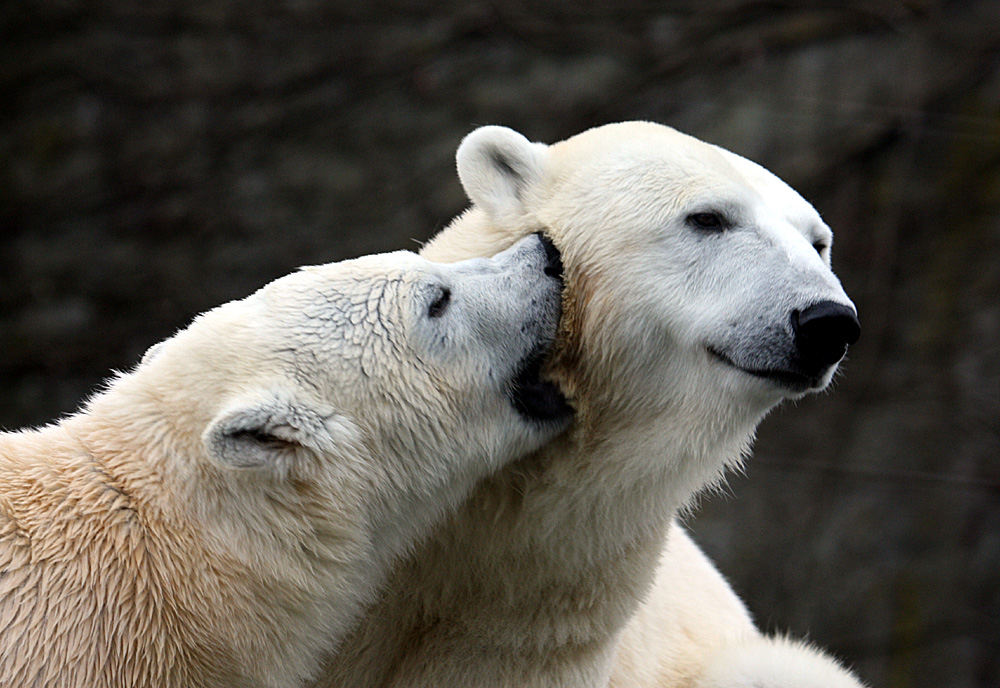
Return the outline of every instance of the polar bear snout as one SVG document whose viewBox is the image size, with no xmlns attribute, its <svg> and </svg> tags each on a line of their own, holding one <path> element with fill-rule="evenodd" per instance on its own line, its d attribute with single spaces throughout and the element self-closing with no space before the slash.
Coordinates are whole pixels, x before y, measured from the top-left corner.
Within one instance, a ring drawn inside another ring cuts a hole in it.
<svg viewBox="0 0 1000 688">
<path fill-rule="evenodd" d="M 764 381 L 781 391 L 782 396 L 795 396 L 821 390 L 829 384 L 840 362 L 846 354 L 849 347 L 859 340 L 860 326 L 853 304 L 826 299 L 790 311 L 777 322 L 768 323 L 770 319 L 758 317 L 746 320 L 731 329 L 729 335 L 717 344 L 708 344 L 707 349 L 711 357 L 727 366 Z"/>
<path fill-rule="evenodd" d="M 551 240 L 541 233 L 535 233 L 494 258 L 502 264 L 523 266 L 518 281 L 523 282 L 527 292 L 519 310 L 523 319 L 520 330 L 527 338 L 528 351 L 521 359 L 509 384 L 508 393 L 512 405 L 525 420 L 541 423 L 566 423 L 572 414 L 572 408 L 556 384 L 544 378 L 544 365 L 555 339 L 561 313 L 562 279 L 562 262 L 560 253 Z M 516 285 L 509 285 L 513 289 L 517 289 Z"/>
<path fill-rule="evenodd" d="M 848 347 L 856 343 L 860 335 L 860 324 L 854 310 L 848 306 L 827 299 L 814 304 L 802 310 L 793 310 L 790 319 L 800 365 L 812 377 L 820 378 L 827 368 L 839 362 L 845 355 Z"/>
</svg>

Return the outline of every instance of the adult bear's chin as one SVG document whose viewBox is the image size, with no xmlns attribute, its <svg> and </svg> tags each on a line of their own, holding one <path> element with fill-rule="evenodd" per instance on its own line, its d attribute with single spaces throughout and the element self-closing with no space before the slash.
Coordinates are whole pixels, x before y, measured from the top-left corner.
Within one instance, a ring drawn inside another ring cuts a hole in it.
<svg viewBox="0 0 1000 688">
<path fill-rule="evenodd" d="M 525 418 L 534 422 L 546 423 L 566 421 L 572 416 L 573 410 L 557 385 L 541 378 L 541 370 L 546 350 L 538 350 L 526 358 L 518 372 L 512 380 L 509 393 L 511 402 L 516 410 Z"/>
</svg>

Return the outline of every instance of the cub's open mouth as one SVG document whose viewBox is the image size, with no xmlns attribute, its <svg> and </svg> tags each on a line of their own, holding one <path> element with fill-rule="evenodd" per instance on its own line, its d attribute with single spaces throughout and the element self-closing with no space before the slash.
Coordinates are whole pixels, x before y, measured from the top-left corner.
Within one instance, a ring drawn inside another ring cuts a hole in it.
<svg viewBox="0 0 1000 688">
<path fill-rule="evenodd" d="M 573 409 L 555 383 L 542 379 L 542 370 L 543 364 L 551 349 L 553 343 L 549 341 L 539 345 L 528 354 L 521 363 L 509 386 L 509 397 L 514 408 L 527 420 L 542 423 L 549 423 L 568 420 L 573 415 Z M 560 253 L 549 237 L 538 231 L 537 236 L 545 253 L 544 275 L 555 280 L 563 287 L 563 266 Z"/>
<path fill-rule="evenodd" d="M 789 369 L 756 369 L 740 366 L 724 353 L 712 346 L 707 346 L 707 351 L 713 358 L 730 367 L 754 377 L 762 379 L 793 392 L 803 392 L 820 387 L 821 380 Z"/>
<path fill-rule="evenodd" d="M 542 365 L 548 350 L 546 346 L 533 351 L 525 360 L 511 382 L 509 394 L 512 404 L 519 413 L 527 419 L 538 422 L 553 422 L 568 419 L 573 414 L 573 409 L 556 384 L 541 378 Z"/>
</svg>

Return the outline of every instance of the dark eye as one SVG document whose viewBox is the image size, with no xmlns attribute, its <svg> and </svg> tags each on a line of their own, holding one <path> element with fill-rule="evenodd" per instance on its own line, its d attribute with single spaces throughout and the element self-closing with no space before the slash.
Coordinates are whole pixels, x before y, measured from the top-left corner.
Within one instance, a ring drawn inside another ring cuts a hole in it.
<svg viewBox="0 0 1000 688">
<path fill-rule="evenodd" d="M 725 219 L 719 212 L 704 212 L 694 213 L 686 217 L 687 224 L 699 230 L 712 231 L 721 231 L 727 228 L 727 224 Z"/>
<path fill-rule="evenodd" d="M 812 244 L 813 248 L 819 253 L 822 254 L 828 247 L 823 241 L 818 241 Z"/>
<path fill-rule="evenodd" d="M 451 290 L 443 286 L 428 307 L 427 315 L 432 318 L 437 318 L 443 315 L 449 304 L 451 295 Z"/>
</svg>

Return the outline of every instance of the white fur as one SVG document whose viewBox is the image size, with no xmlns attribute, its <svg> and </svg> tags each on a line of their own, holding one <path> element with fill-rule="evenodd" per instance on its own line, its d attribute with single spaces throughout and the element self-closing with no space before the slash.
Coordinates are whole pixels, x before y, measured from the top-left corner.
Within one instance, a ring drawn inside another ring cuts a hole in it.
<svg viewBox="0 0 1000 688">
<path fill-rule="evenodd" d="M 199 317 L 190 327 L 153 348 L 133 372 L 119 376 L 79 414 L 41 430 L 0 434 L 0 686 L 60 686 L 298 686 L 314 674 L 324 653 L 336 646 L 395 559 L 409 548 L 483 477 L 549 439 L 565 425 L 522 418 L 510 402 L 510 385 L 525 359 L 553 340 L 559 315 L 560 281 L 544 275 L 548 259 L 540 241 L 533 236 L 494 258 L 440 266 L 405 251 L 304 269 Z M 452 293 L 446 310 L 429 315 L 443 287 Z"/>
<path fill-rule="evenodd" d="M 662 126 L 640 122 L 602 126 L 551 146 L 531 143 L 511 130 L 487 126 L 468 135 L 457 153 L 459 175 L 474 206 L 425 246 L 424 255 L 444 261 L 495 253 L 529 232 L 544 231 L 562 251 L 566 282 L 560 340 L 551 371 L 575 404 L 578 418 L 570 433 L 484 482 L 422 549 L 396 568 L 381 599 L 328 665 L 322 686 L 354 686 L 653 686 L 718 685 L 780 679 L 790 688 L 798 681 L 797 661 L 835 664 L 812 651 L 759 637 L 741 603 L 687 536 L 672 524 L 679 509 L 748 451 L 757 423 L 780 401 L 826 387 L 836 366 L 793 388 L 744 371 L 783 364 L 791 354 L 790 311 L 826 299 L 853 308 L 829 266 L 831 232 L 808 202 L 766 170 L 735 155 Z M 723 232 L 696 231 L 690 224 L 692 213 L 723 211 L 731 220 Z M 748 638 L 772 652 L 757 666 L 740 659 Z M 729 356 L 732 366 L 708 351 L 712 347 Z"/>
<path fill-rule="evenodd" d="M 807 644 L 780 637 L 776 638 L 748 637 L 744 641 L 727 646 L 720 652 L 708 658 L 704 673 L 698 677 L 694 685 L 698 688 L 783 688 L 791 686 L 798 688 L 856 688 L 858 684 L 856 679 L 843 667 Z"/>
</svg>

